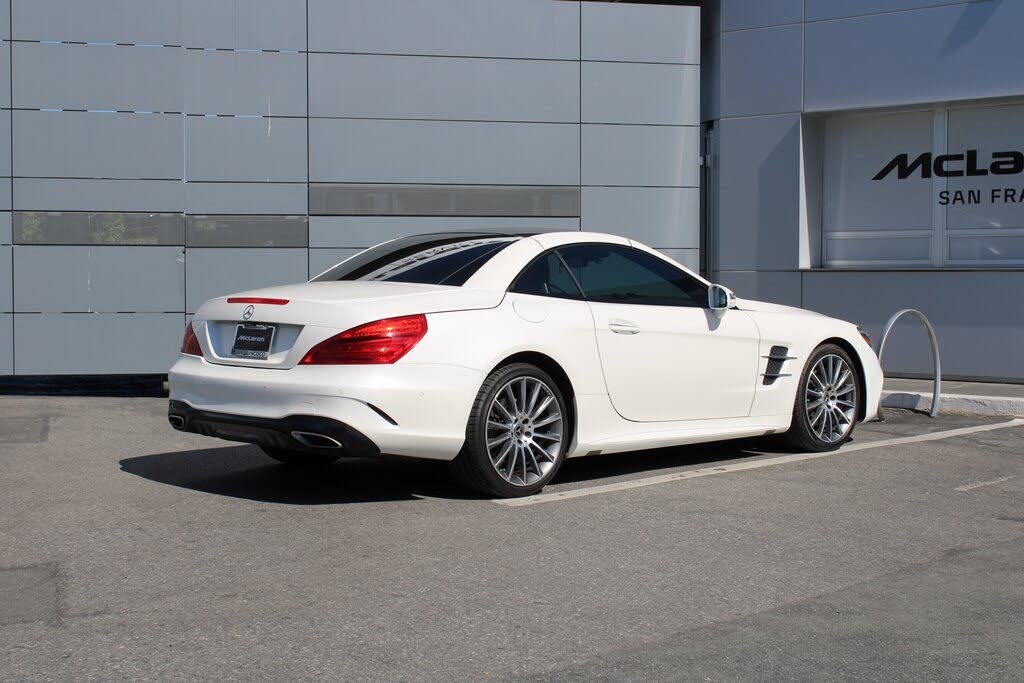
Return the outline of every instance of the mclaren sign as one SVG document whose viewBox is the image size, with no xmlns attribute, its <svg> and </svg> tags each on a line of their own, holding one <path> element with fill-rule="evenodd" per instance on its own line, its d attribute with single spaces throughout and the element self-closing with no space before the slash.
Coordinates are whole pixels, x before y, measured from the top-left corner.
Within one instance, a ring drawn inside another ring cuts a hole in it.
<svg viewBox="0 0 1024 683">
<path fill-rule="evenodd" d="M 912 159 L 908 153 L 897 154 L 872 179 L 876 181 L 883 180 L 895 171 L 897 180 L 904 180 L 915 175 L 925 179 L 934 177 L 945 178 L 1018 175 L 1024 172 L 1024 151 L 1006 151 L 994 152 L 988 158 L 980 159 L 978 150 L 970 149 L 962 153 L 933 155 L 930 151 L 920 154 Z M 958 204 L 979 204 L 986 200 L 992 203 L 1024 203 L 1024 188 L 1010 187 L 991 187 L 985 192 L 980 188 L 968 188 L 953 190 L 943 190 L 939 192 L 939 205 Z"/>
</svg>

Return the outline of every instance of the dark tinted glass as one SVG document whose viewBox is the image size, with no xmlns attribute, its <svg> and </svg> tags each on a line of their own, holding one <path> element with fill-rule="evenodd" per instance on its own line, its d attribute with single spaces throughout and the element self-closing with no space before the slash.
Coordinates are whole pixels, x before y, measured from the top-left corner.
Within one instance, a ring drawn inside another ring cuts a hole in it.
<svg viewBox="0 0 1024 683">
<path fill-rule="evenodd" d="M 539 258 L 524 270 L 516 280 L 511 290 L 518 293 L 567 298 L 580 298 L 582 295 L 571 275 L 557 255 L 553 251 Z"/>
<path fill-rule="evenodd" d="M 420 236 L 395 240 L 364 251 L 316 277 L 313 281 L 368 280 L 461 286 L 485 263 L 497 253 L 520 238 L 519 236 L 465 235 L 454 236 L 448 235 Z"/>
<path fill-rule="evenodd" d="M 664 261 L 642 251 L 624 246 L 600 244 L 569 246 L 559 250 L 588 299 L 601 302 L 636 304 L 705 307 L 707 295 L 703 284 Z"/>
</svg>

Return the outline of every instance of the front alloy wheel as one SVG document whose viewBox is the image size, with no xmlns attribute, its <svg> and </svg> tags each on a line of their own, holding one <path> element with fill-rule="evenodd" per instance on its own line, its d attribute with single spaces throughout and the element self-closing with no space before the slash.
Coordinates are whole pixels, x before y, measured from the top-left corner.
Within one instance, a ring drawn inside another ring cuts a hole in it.
<svg viewBox="0 0 1024 683">
<path fill-rule="evenodd" d="M 567 445 L 567 408 L 559 386 L 547 373 L 532 364 L 518 363 L 496 369 L 483 383 L 467 424 L 466 440 L 463 449 L 451 465 L 456 476 L 469 486 L 487 494 L 504 497 L 520 497 L 538 492 L 554 477 L 564 459 Z"/>
<path fill-rule="evenodd" d="M 827 451 L 836 449 L 850 438 L 857 420 L 858 403 L 861 389 L 859 375 L 853 361 L 847 352 L 836 345 L 826 344 L 815 349 L 805 367 L 797 390 L 792 425 L 786 436 L 790 443 L 798 449 L 808 451 Z"/>
</svg>

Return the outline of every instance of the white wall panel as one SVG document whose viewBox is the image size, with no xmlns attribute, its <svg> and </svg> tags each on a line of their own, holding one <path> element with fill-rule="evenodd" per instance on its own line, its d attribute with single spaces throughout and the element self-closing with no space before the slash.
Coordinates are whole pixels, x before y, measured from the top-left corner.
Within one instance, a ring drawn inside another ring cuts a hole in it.
<svg viewBox="0 0 1024 683">
<path fill-rule="evenodd" d="M 11 274 L 13 269 L 13 247 L 9 246 L 0 246 L 0 312 L 13 312 L 13 283 Z"/>
<path fill-rule="evenodd" d="M 187 250 L 186 263 L 187 282 L 186 305 L 187 312 L 193 313 L 208 299 L 229 294 L 262 287 L 302 282 L 308 278 L 307 249 L 233 248 L 196 248 Z"/>
<path fill-rule="evenodd" d="M 679 6 L 594 2 L 582 2 L 582 59 L 589 60 L 630 61 L 699 64 L 700 8 Z"/>
<path fill-rule="evenodd" d="M 730 31 L 773 26 L 801 22 L 804 14 L 804 0 L 727 0 L 719 4 L 720 31 Z M 850 0 L 838 0 L 852 7 Z M 862 0 L 857 0 L 856 5 L 864 4 Z"/>
<path fill-rule="evenodd" d="M 15 371 L 19 374 L 131 374 L 166 373 L 178 356 L 184 328 L 184 314 L 16 314 L 15 319 L 15 342 L 16 352 Z"/>
<path fill-rule="evenodd" d="M 116 180 L 37 178 L 17 178 L 13 180 L 14 206 L 15 210 L 40 211 L 114 211 L 181 212 L 184 208 L 184 184 L 179 180 Z"/>
<path fill-rule="evenodd" d="M 0 375 L 8 375 L 13 373 L 13 348 L 14 344 L 13 325 L 13 315 L 9 314 L 0 314 Z"/>
<path fill-rule="evenodd" d="M 310 58 L 310 107 L 312 116 L 326 116 L 513 121 L 579 122 L 579 67 L 577 63 L 533 60 L 487 59 L 339 54 L 312 54 Z"/>
<path fill-rule="evenodd" d="M 393 238 L 436 232 L 455 231 L 534 232 L 570 230 L 579 230 L 580 220 L 575 218 L 495 218 L 461 217 L 441 218 L 413 217 L 311 216 L 309 224 L 309 247 L 354 248 L 367 248 Z"/>
<path fill-rule="evenodd" d="M 4 38 L 0 38 L 0 108 L 11 108 L 11 57 L 12 45 L 10 41 Z M 0 12 L 3 11 L 2 3 L 0 3 Z"/>
<path fill-rule="evenodd" d="M 185 194 L 185 210 L 189 213 L 216 214 L 281 214 L 286 215 L 303 214 L 307 213 L 308 193 L 306 183 L 236 183 L 190 182 L 184 184 Z"/>
<path fill-rule="evenodd" d="M 313 51 L 360 53 L 579 59 L 579 3 L 545 0 L 432 0 L 428 2 L 409 2 L 405 0 L 375 0 L 368 2 L 353 0 L 309 0 L 309 49 Z"/>
<path fill-rule="evenodd" d="M 847 0 L 806 0 L 806 15 L 807 21 L 817 21 L 850 17 L 858 17 L 878 13 L 889 13 L 915 9 L 921 9 L 968 2 L 988 2 L 988 0 L 858 0 L 854 2 Z M 752 2 L 770 5 L 762 0 L 748 0 Z"/>
<path fill-rule="evenodd" d="M 656 248 L 699 248 L 699 214 L 700 192 L 698 188 L 595 187 L 583 187 L 582 192 L 582 230 L 611 233 L 631 238 Z"/>
<path fill-rule="evenodd" d="M 357 182 L 527 184 L 575 185 L 579 180 L 579 139 L 577 126 L 563 124 L 339 120 L 313 119 L 310 123 L 310 179 L 314 182 Z"/>
<path fill-rule="evenodd" d="M 43 40 L 180 45 L 181 2 L 168 0 L 45 0 L 10 0 L 13 14 L 13 38 L 25 40 Z"/>
<path fill-rule="evenodd" d="M 779 272 L 727 271 L 714 274 L 713 280 L 732 289 L 737 297 L 750 299 L 798 307 L 802 306 L 801 277 L 800 272 Z"/>
<path fill-rule="evenodd" d="M 718 168 L 716 205 L 718 270 L 782 270 L 797 269 L 799 260 L 800 116 L 784 115 L 722 120 L 717 130 Z"/>
<path fill-rule="evenodd" d="M 582 183 L 586 185 L 682 186 L 699 187 L 699 162 L 700 136 L 698 127 L 606 125 L 584 125 L 582 161 L 583 167 Z"/>
<path fill-rule="evenodd" d="M 887 319 L 901 307 L 921 309 L 935 326 L 939 341 L 944 373 L 948 375 L 1000 378 L 1024 376 L 1024 356 L 1019 352 L 1024 344 L 1024 304 L 1019 294 L 1024 284 L 1024 274 L 1017 272 L 884 272 L 852 273 L 822 271 L 803 274 L 803 307 L 859 323 L 874 339 L 878 338 Z M 919 323 L 908 319 L 898 324 L 886 346 L 883 366 L 886 371 L 927 374 L 931 372 L 931 358 L 929 342 Z M 864 295 L 884 291 L 885 297 Z M 984 305 L 979 305 L 979 293 L 983 293 Z"/>
<path fill-rule="evenodd" d="M 689 249 L 661 248 L 659 251 L 698 275 L 700 271 L 700 254 L 699 249 Z"/>
<path fill-rule="evenodd" d="M 727 33 L 721 35 L 721 115 L 733 117 L 801 111 L 803 100 L 801 80 L 803 69 L 802 25 L 780 27 Z"/>
<path fill-rule="evenodd" d="M 181 311 L 184 298 L 184 267 L 181 247 L 78 246 L 16 246 L 15 251 L 15 312 L 164 312 Z"/>
<path fill-rule="evenodd" d="M 182 120 L 181 115 L 16 111 L 14 115 L 14 152 L 17 175 L 40 177 L 130 178 L 170 179 L 181 178 Z"/>
<path fill-rule="evenodd" d="M 1020 95 L 1024 90 L 1024 71 L 1018 68 L 1008 49 L 1020 42 L 1020 27 L 1024 22 L 1024 2 L 977 2 L 942 6 L 924 10 L 885 13 L 850 20 L 824 21 L 807 25 L 805 47 L 805 110 L 816 111 L 975 99 Z"/>
<path fill-rule="evenodd" d="M 0 211 L 0 244 L 12 244 L 12 215 L 10 211 Z"/>
<path fill-rule="evenodd" d="M 184 110 L 194 114 L 229 114 L 279 116 L 306 116 L 306 54 L 279 52 L 207 50 L 185 50 Z"/>
<path fill-rule="evenodd" d="M 188 181 L 224 181 L 299 182 L 306 180 L 306 120 L 296 119 L 189 116 L 187 120 L 186 172 Z"/>
<path fill-rule="evenodd" d="M 6 176 L 8 177 L 12 176 L 12 159 L 11 155 L 12 147 L 11 128 L 12 112 L 8 110 L 0 111 L 0 177 Z M 3 190 L 9 190 L 10 186 L 8 182 L 0 183 L 0 193 Z M 9 201 L 9 192 L 6 201 Z"/>
<path fill-rule="evenodd" d="M 181 112 L 183 107 L 183 66 L 184 52 L 181 48 L 104 45 L 17 43 L 13 46 L 15 107 L 23 108 L 93 109 L 100 110 L 166 112 Z"/>
<path fill-rule="evenodd" d="M 10 6 L 11 0 L 0 0 L 0 38 L 5 40 L 10 37 L 10 16 L 11 8 Z"/>
<path fill-rule="evenodd" d="M 587 123 L 623 123 L 648 124 L 698 125 L 700 114 L 699 84 L 701 67 L 694 65 L 634 64 L 630 63 L 583 62 L 582 67 L 582 120 Z"/>
<path fill-rule="evenodd" d="M 306 0 L 180 0 L 182 7 L 182 39 L 185 46 L 190 47 L 274 50 L 304 50 L 306 43 Z"/>
<path fill-rule="evenodd" d="M 316 276 L 331 267 L 362 251 L 361 249 L 351 249 L 330 248 L 326 249 L 310 249 L 308 257 L 309 261 L 309 267 L 308 271 L 311 278 Z"/>
</svg>

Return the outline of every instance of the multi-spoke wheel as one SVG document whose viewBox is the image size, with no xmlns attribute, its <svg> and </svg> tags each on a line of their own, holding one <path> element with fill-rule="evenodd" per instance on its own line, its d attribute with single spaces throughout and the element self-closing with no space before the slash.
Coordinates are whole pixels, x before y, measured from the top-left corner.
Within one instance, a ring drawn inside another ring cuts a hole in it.
<svg viewBox="0 0 1024 683">
<path fill-rule="evenodd" d="M 565 402 L 557 384 L 548 374 L 530 364 L 514 364 L 496 370 L 483 384 L 469 420 L 465 447 L 453 463 L 456 474 L 471 486 L 489 494 L 507 497 L 529 495 L 538 491 L 553 478 L 563 459 L 567 442 L 566 427 L 568 423 Z"/>
<path fill-rule="evenodd" d="M 819 347 L 812 354 L 805 366 L 795 400 L 793 421 L 788 437 L 795 446 L 804 450 L 819 451 L 833 450 L 849 439 L 856 424 L 860 386 L 857 369 L 847 352 L 837 346 L 829 344 Z"/>
</svg>

